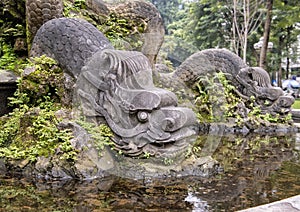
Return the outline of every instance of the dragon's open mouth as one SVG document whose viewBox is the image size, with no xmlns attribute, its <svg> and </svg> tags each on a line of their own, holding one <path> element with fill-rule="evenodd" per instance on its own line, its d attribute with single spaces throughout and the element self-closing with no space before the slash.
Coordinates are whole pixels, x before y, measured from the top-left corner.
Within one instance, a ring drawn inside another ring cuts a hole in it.
<svg viewBox="0 0 300 212">
<path fill-rule="evenodd" d="M 294 97 L 290 96 L 281 96 L 270 106 L 274 109 L 273 110 L 280 114 L 286 114 L 290 112 L 291 110 L 291 106 L 295 101 Z"/>
<path fill-rule="evenodd" d="M 196 125 L 184 127 L 172 133 L 168 133 L 169 136 L 165 139 L 155 140 L 152 136 L 152 134 L 150 130 L 135 137 L 134 138 L 124 139 L 120 142 L 116 142 L 115 145 L 116 149 L 122 151 L 125 155 L 132 156 L 150 155 L 152 156 L 171 155 L 181 150 L 186 148 L 191 142 L 195 140 L 194 134 L 195 136 L 198 132 L 198 129 Z"/>
</svg>

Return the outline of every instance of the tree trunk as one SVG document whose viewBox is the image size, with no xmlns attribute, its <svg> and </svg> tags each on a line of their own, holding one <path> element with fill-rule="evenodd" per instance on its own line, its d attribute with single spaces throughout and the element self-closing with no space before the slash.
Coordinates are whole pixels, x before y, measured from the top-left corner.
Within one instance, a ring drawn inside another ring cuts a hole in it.
<svg viewBox="0 0 300 212">
<path fill-rule="evenodd" d="M 289 77 L 290 65 L 290 51 L 289 53 L 290 47 L 290 42 L 291 32 L 292 26 L 288 26 L 290 27 L 287 27 L 287 31 L 286 44 L 286 55 L 287 53 L 286 58 L 286 79 L 290 78 Z"/>
<path fill-rule="evenodd" d="M 265 23 L 264 28 L 264 33 L 263 37 L 264 37 L 263 45 L 261 49 L 260 56 L 260 61 L 259 66 L 265 69 L 266 69 L 267 65 L 267 54 L 269 38 L 270 31 L 271 25 L 272 14 L 273 0 L 267 0 L 267 11 Z"/>
<path fill-rule="evenodd" d="M 237 14 L 236 8 L 237 10 L 237 4 L 236 0 L 233 0 L 233 19 L 232 21 L 233 25 L 232 23 L 233 34 L 232 45 L 234 50 L 237 55 L 239 55 L 238 48 L 239 50 L 238 46 L 238 42 L 239 38 L 237 36 L 238 32 L 237 34 L 237 27 L 238 29 L 237 22 L 237 17 L 236 12 Z"/>
<path fill-rule="evenodd" d="M 287 53 L 286 62 L 286 79 L 289 79 L 289 73 L 290 75 L 289 71 L 290 63 L 289 53 Z"/>
<path fill-rule="evenodd" d="M 244 36 L 243 41 L 244 39 L 243 48 L 243 60 L 246 64 L 247 43 L 248 39 L 248 34 L 249 30 L 248 27 L 249 23 L 250 9 L 250 5 L 249 7 L 250 3 L 249 0 L 244 0 L 244 28 L 245 26 L 244 32 Z"/>
<path fill-rule="evenodd" d="M 281 87 L 282 85 L 282 67 L 281 63 L 282 61 L 281 62 L 282 58 L 282 51 L 284 44 L 284 36 L 279 36 L 278 45 L 278 86 Z"/>
</svg>

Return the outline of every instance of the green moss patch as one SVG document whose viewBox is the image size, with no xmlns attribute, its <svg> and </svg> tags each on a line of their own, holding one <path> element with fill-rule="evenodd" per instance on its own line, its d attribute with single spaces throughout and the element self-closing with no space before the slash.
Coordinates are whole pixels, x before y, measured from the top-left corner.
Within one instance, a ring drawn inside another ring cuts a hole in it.
<svg viewBox="0 0 300 212">
<path fill-rule="evenodd" d="M 62 159 L 72 160 L 76 160 L 76 151 L 72 146 L 70 142 L 72 135 L 71 131 L 64 129 L 59 129 L 58 124 L 62 120 L 55 115 L 56 111 L 61 110 L 62 107 L 60 99 L 62 94 L 63 78 L 63 73 L 58 67 L 55 61 L 49 58 L 42 56 L 43 57 L 33 59 L 29 64 L 33 66 L 29 69 L 25 69 L 30 73 L 24 73 L 18 82 L 18 88 L 14 97 L 10 99 L 11 105 L 16 108 L 9 114 L 0 118 L 1 123 L 0 130 L 0 157 L 15 159 L 27 159 L 31 161 L 36 161 L 38 156 L 45 156 L 47 157 L 59 152 Z"/>
<path fill-rule="evenodd" d="M 256 127 L 263 125 L 269 125 L 272 123 L 276 123 L 289 124 L 291 120 L 291 115 L 281 116 L 278 114 L 274 115 L 267 113 L 263 113 L 259 105 L 255 105 L 255 96 L 246 101 L 239 96 L 236 91 L 236 88 L 230 84 L 230 83 L 226 78 L 224 73 L 220 72 L 210 76 L 206 76 L 199 78 L 198 82 L 194 86 L 195 97 L 196 112 L 198 117 L 201 122 L 218 122 L 226 120 L 230 118 L 235 120 L 235 124 L 239 127 L 243 127 L 245 125 Z M 245 116 L 246 112 L 242 109 L 247 108 L 247 116 Z"/>
</svg>

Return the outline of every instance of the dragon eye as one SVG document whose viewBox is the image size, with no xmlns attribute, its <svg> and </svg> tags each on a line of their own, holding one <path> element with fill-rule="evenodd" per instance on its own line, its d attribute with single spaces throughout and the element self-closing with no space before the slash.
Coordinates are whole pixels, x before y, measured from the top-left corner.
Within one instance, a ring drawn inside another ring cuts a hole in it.
<svg viewBox="0 0 300 212">
<path fill-rule="evenodd" d="M 139 111 L 137 114 L 138 120 L 141 122 L 146 122 L 148 119 L 148 114 L 149 116 L 148 112 L 143 111 Z"/>
</svg>

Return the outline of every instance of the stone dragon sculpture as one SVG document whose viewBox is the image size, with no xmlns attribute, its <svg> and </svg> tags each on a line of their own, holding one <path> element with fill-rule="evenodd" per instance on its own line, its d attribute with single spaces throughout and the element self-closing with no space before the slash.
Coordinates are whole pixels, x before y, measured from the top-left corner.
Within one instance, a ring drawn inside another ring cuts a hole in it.
<svg viewBox="0 0 300 212">
<path fill-rule="evenodd" d="M 63 17 L 63 2 L 60 0 L 46 0 L 48 1 L 40 0 L 26 0 L 26 20 L 28 32 L 27 37 L 28 41 L 27 39 L 28 44 L 31 44 L 34 37 L 38 30 L 42 25 L 44 23 L 52 19 L 57 18 Z"/>
<path fill-rule="evenodd" d="M 85 0 L 84 3 L 86 9 L 85 12 L 89 14 L 89 18 L 94 21 L 94 24 L 101 25 L 112 16 L 116 17 L 123 21 L 125 20 L 136 23 L 132 32 L 128 35 L 128 39 L 125 43 L 123 48 L 127 50 L 134 50 L 142 52 L 149 60 L 153 67 L 157 56 L 164 39 L 164 29 L 162 17 L 154 5 L 149 2 L 142 0 L 103 1 L 101 0 Z M 64 3 L 63 0 L 26 0 L 26 18 L 28 33 L 28 43 L 30 45 L 38 29 L 46 22 L 52 19 L 63 17 L 63 7 Z M 136 43 L 141 43 L 141 45 L 137 47 L 132 47 L 128 40 L 136 45 Z"/>
<path fill-rule="evenodd" d="M 294 98 L 290 95 L 286 95 L 280 87 L 272 87 L 269 74 L 263 69 L 259 67 L 249 67 L 240 57 L 228 50 L 224 49 L 209 49 L 201 51 L 195 53 L 186 59 L 174 72 L 166 74 L 156 71 L 159 81 L 163 81 L 166 85 L 168 81 L 173 83 L 176 79 L 180 79 L 187 87 L 191 88 L 199 79 L 199 77 L 219 72 L 223 72 L 227 78 L 235 88 L 235 93 L 245 101 L 254 101 L 254 106 L 259 106 L 263 114 L 264 113 L 268 113 L 274 115 L 278 114 L 283 117 L 287 115 L 291 110 L 291 106 L 294 102 Z"/>
<path fill-rule="evenodd" d="M 174 93 L 154 86 L 152 76 L 152 68 L 154 57 L 135 51 L 125 51 L 115 50 L 105 36 L 95 27 L 86 21 L 75 18 L 58 18 L 48 21 L 40 27 L 33 41 L 30 56 L 46 55 L 56 60 L 66 73 L 77 81 L 74 89 L 76 96 L 74 104 L 82 105 L 84 115 L 92 117 L 98 117 L 99 122 L 106 122 L 115 134 L 114 143 L 115 148 L 130 156 L 138 156 L 144 154 L 157 155 L 171 154 L 186 147 L 191 137 L 198 133 L 196 116 L 192 110 L 187 108 L 178 106 L 178 100 Z M 180 81 L 190 87 L 196 82 L 198 77 L 217 72 L 223 72 L 236 89 L 236 93 L 246 101 L 254 96 L 256 104 L 261 106 L 263 112 L 268 113 L 286 115 L 290 110 L 291 105 L 294 101 L 293 97 L 285 95 L 280 88 L 272 87 L 268 73 L 263 69 L 256 67 L 248 67 L 240 57 L 225 49 L 210 49 L 194 53 L 188 58 L 172 73 L 162 76 L 161 80 L 168 80 L 175 84 Z"/>
<path fill-rule="evenodd" d="M 132 156 L 137 156 L 145 153 L 158 156 L 165 154 L 169 154 L 187 146 L 187 139 L 198 132 L 196 125 L 197 121 L 194 112 L 189 108 L 178 107 L 177 98 L 172 92 L 155 87 L 152 78 L 152 69 L 148 58 L 141 53 L 134 51 L 125 51 L 115 50 L 101 32 L 95 27 L 86 21 L 74 18 L 60 18 L 47 21 L 38 31 L 33 42 L 31 52 L 31 56 L 39 56 L 44 54 L 56 60 L 67 74 L 76 79 L 75 92 L 79 100 L 72 103 L 75 104 L 80 101 L 83 111 L 86 116 L 98 117 L 103 117 L 106 122 L 116 135 L 114 140 L 115 148 L 121 150 L 125 154 Z"/>
</svg>

